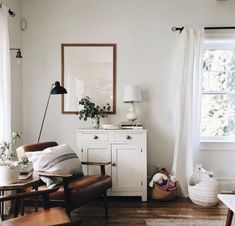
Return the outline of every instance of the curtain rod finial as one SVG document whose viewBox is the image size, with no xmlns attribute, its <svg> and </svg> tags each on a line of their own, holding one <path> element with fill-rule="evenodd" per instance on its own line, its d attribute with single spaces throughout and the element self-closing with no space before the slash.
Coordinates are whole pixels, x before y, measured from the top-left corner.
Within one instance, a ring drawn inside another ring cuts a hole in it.
<svg viewBox="0 0 235 226">
<path fill-rule="evenodd" d="M 180 33 L 183 31 L 184 27 L 172 27 L 171 29 L 173 32 L 180 31 Z"/>
</svg>

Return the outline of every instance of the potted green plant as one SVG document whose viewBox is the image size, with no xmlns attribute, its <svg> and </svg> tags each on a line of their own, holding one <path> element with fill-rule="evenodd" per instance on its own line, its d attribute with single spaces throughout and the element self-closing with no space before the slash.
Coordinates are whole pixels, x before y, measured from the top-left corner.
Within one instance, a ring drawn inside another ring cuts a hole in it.
<svg viewBox="0 0 235 226">
<path fill-rule="evenodd" d="M 16 161 L 14 152 L 12 150 L 12 145 L 16 143 L 18 139 L 22 138 L 21 137 L 21 133 L 19 132 L 13 132 L 11 135 L 11 140 L 8 142 L 4 141 L 0 143 L 0 184 L 7 184 L 16 182 L 18 178 L 20 171 L 21 167 L 25 166 L 28 162 L 28 158 L 26 157 L 22 157 L 21 161 Z"/>
<path fill-rule="evenodd" d="M 83 107 L 78 113 L 80 121 L 82 119 L 85 121 L 89 118 L 93 119 L 93 128 L 94 128 L 98 129 L 100 125 L 100 118 L 108 117 L 107 116 L 107 111 L 108 113 L 111 109 L 111 107 L 109 103 L 103 106 L 96 105 L 91 99 L 90 97 L 86 96 L 79 101 L 79 105 L 80 105 Z"/>
</svg>

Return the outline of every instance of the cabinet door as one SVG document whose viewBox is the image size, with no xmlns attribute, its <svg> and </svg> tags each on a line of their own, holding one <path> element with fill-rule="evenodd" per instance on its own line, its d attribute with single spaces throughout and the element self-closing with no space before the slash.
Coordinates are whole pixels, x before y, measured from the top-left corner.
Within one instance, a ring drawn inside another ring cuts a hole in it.
<svg viewBox="0 0 235 226">
<path fill-rule="evenodd" d="M 82 161 L 93 162 L 111 162 L 111 145 L 109 144 L 88 144 L 82 148 L 83 155 Z M 83 168 L 84 174 L 89 175 L 96 175 L 101 173 L 100 170 L 100 166 L 83 166 Z M 106 173 L 107 175 L 111 175 L 111 166 L 109 165 L 105 167 Z"/>
<path fill-rule="evenodd" d="M 141 185 L 142 175 L 140 167 L 141 164 L 139 164 L 141 159 L 141 148 L 135 145 L 131 145 L 127 144 L 128 145 L 113 145 L 112 148 L 112 176 L 113 184 L 112 191 L 140 191 L 141 189 Z"/>
</svg>

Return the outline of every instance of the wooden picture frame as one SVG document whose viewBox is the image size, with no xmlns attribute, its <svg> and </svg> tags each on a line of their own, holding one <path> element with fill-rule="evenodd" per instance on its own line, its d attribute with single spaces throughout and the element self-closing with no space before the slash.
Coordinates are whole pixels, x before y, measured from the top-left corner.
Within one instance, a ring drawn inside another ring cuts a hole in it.
<svg viewBox="0 0 235 226">
<path fill-rule="evenodd" d="M 79 110 L 79 105 L 78 103 L 81 98 L 88 96 L 98 105 L 102 106 L 108 103 L 111 105 L 111 110 L 108 114 L 116 114 L 116 44 L 110 43 L 86 44 L 88 43 L 80 44 L 63 43 L 61 46 L 61 78 L 62 86 L 65 87 L 68 93 L 66 95 L 62 95 L 62 114 L 78 114 Z"/>
</svg>

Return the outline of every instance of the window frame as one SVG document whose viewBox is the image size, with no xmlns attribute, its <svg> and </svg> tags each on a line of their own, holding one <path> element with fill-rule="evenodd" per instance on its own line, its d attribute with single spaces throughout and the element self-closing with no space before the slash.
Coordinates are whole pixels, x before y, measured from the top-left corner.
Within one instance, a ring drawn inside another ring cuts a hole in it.
<svg viewBox="0 0 235 226">
<path fill-rule="evenodd" d="M 223 137 L 225 136 L 202 136 L 200 133 L 200 150 L 217 151 L 235 151 L 235 136 Z M 205 39 L 203 45 L 203 51 L 206 50 L 235 50 L 235 36 L 233 35 L 229 35 L 226 37 L 209 35 Z M 231 92 L 221 91 L 222 92 L 216 91 L 204 91 L 203 93 L 202 89 L 199 91 L 201 95 L 201 99 L 202 99 L 202 95 L 206 95 L 206 94 L 210 95 L 217 94 L 235 94 L 235 92 Z"/>
</svg>

